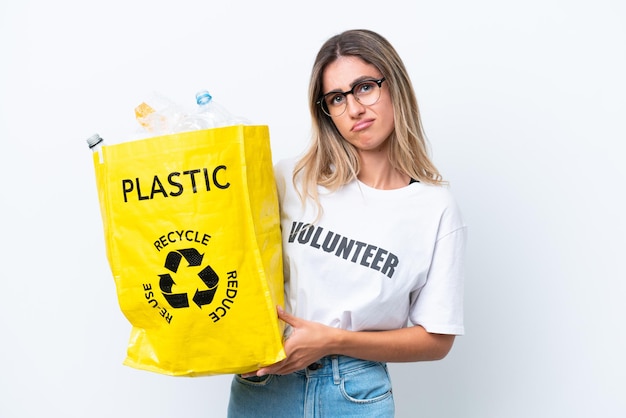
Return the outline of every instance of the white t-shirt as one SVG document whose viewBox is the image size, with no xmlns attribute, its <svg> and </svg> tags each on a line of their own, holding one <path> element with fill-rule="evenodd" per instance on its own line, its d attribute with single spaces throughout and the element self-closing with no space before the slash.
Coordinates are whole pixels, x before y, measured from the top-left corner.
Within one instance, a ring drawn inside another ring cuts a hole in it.
<svg viewBox="0 0 626 418">
<path fill-rule="evenodd" d="M 396 190 L 377 190 L 355 180 L 333 193 L 319 186 L 320 199 L 323 209 L 322 217 L 312 226 L 317 214 L 315 204 L 309 198 L 304 207 L 293 186 L 292 176 L 295 159 L 287 159 L 276 164 L 275 171 L 280 201 L 284 261 L 286 310 L 301 318 L 348 330 L 385 330 L 406 327 L 408 322 L 421 326 L 431 333 L 460 335 L 464 334 L 463 315 L 463 276 L 466 227 L 450 191 L 444 187 L 415 183 Z"/>
</svg>

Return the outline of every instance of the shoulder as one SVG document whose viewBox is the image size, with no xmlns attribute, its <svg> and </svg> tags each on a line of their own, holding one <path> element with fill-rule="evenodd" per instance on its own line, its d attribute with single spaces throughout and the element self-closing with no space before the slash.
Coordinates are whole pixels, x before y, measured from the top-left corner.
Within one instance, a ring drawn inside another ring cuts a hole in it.
<svg viewBox="0 0 626 418">
<path fill-rule="evenodd" d="M 424 183 L 418 182 L 420 183 L 413 183 L 409 186 L 414 192 L 414 196 L 420 199 L 424 199 L 438 205 L 449 206 L 456 206 L 456 201 L 454 195 L 450 187 L 446 185 L 437 185 Z"/>
<path fill-rule="evenodd" d="M 287 187 L 293 184 L 293 174 L 295 165 L 298 160 L 294 157 L 279 160 L 274 166 L 274 173 L 276 184 L 278 188 L 280 194 L 283 195 Z"/>
<path fill-rule="evenodd" d="M 418 196 L 429 204 L 434 206 L 440 217 L 440 221 L 447 226 L 446 229 L 453 230 L 463 228 L 466 226 L 463 218 L 461 209 L 450 187 L 446 186 L 435 185 L 420 184 L 410 186 L 419 188 Z"/>
<path fill-rule="evenodd" d="M 291 177 L 297 160 L 294 156 L 289 158 L 281 159 L 274 165 L 274 169 L 276 176 L 287 177 Z"/>
</svg>

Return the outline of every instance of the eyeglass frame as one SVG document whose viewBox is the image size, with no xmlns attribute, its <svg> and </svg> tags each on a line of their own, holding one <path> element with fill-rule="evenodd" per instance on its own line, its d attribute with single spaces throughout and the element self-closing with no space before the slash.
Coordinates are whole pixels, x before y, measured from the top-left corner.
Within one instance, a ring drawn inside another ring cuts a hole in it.
<svg viewBox="0 0 626 418">
<path fill-rule="evenodd" d="M 342 95 L 347 98 L 347 94 L 352 94 L 358 103 L 362 104 L 359 99 L 354 93 L 355 88 L 366 82 L 375 82 L 380 90 L 382 87 L 382 83 L 386 81 L 386 77 L 383 77 L 379 79 L 365 79 L 358 82 L 354 85 L 351 89 L 344 92 L 338 91 L 332 91 L 322 95 L 316 102 L 317 105 L 319 105 L 323 112 L 325 114 L 330 117 L 336 117 L 340 116 L 344 114 L 347 108 L 347 100 L 342 112 L 337 115 L 330 115 L 324 108 L 325 101 L 325 97 L 329 95 L 335 95 L 337 94 Z M 375 102 L 369 105 L 363 105 L 366 106 L 371 106 L 377 103 L 380 98 L 381 93 L 379 90 L 379 96 Z"/>
</svg>

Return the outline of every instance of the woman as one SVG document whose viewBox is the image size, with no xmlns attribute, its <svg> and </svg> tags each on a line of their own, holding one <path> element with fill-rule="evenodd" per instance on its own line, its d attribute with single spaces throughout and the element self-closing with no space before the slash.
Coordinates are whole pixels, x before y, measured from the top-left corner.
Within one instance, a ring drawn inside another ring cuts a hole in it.
<svg viewBox="0 0 626 418">
<path fill-rule="evenodd" d="M 321 48 L 314 63 L 309 90 L 314 139 L 301 159 L 280 161 L 275 168 L 281 206 L 285 275 L 285 309 L 278 308 L 278 317 L 288 325 L 288 337 L 285 341 L 286 360 L 233 379 L 229 409 L 230 417 L 393 417 L 394 405 L 386 363 L 437 360 L 447 356 L 456 335 L 463 335 L 463 255 L 467 231 L 455 202 L 429 157 L 415 95 L 404 64 L 386 39 L 368 30 L 350 30 L 330 38 Z"/>
</svg>

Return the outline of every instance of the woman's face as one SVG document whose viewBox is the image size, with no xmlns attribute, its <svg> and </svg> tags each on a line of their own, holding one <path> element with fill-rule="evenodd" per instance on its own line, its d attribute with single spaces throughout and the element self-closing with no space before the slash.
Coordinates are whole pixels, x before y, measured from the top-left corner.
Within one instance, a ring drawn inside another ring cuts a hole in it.
<svg viewBox="0 0 626 418">
<path fill-rule="evenodd" d="M 375 104 L 367 106 L 358 102 L 352 93 L 346 96 L 347 106 L 343 114 L 331 118 L 343 138 L 361 151 L 379 151 L 386 147 L 387 140 L 394 130 L 394 113 L 390 94 L 385 80 L 381 85 L 380 97 Z M 381 79 L 382 75 L 375 66 L 371 65 L 356 57 L 340 57 L 325 68 L 322 79 L 322 89 L 324 94 L 334 91 L 343 92 L 350 90 L 354 84 L 365 79 Z"/>
</svg>

